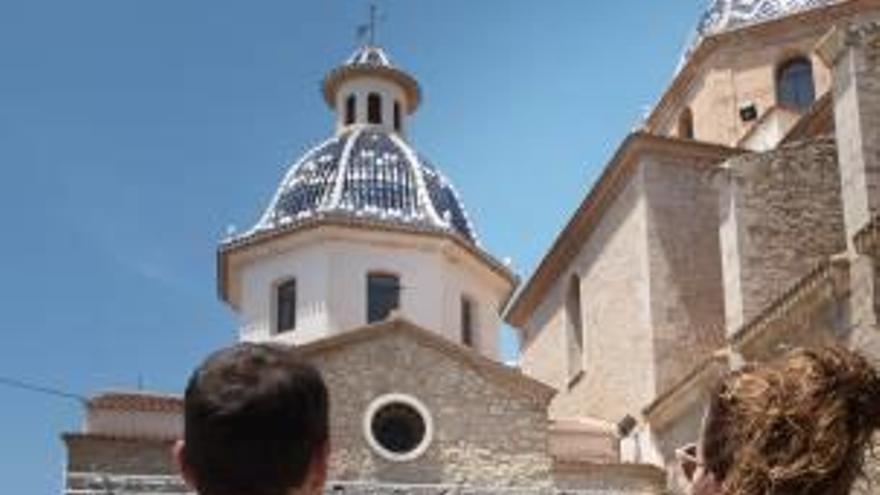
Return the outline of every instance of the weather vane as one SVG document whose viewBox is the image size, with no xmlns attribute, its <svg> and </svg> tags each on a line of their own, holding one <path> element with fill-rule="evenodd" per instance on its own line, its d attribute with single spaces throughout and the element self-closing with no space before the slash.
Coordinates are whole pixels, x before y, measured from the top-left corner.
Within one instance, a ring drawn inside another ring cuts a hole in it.
<svg viewBox="0 0 880 495">
<path fill-rule="evenodd" d="M 358 39 L 362 41 L 366 39 L 369 45 L 375 45 L 375 40 L 378 20 L 377 18 L 378 8 L 375 3 L 371 3 L 369 9 L 369 21 L 365 24 L 361 24 L 357 26 L 357 33 Z"/>
</svg>

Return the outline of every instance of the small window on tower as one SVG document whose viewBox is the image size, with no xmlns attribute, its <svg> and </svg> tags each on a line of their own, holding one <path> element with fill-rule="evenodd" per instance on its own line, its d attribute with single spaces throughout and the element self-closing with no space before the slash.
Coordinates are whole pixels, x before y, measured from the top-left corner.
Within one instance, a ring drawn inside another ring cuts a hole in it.
<svg viewBox="0 0 880 495">
<path fill-rule="evenodd" d="M 376 93 L 370 93 L 368 96 L 368 122 L 372 124 L 382 124 L 382 113 L 381 109 L 382 105 L 381 96 Z"/>
<path fill-rule="evenodd" d="M 345 107 L 346 105 L 345 114 L 345 124 L 348 125 L 355 123 L 356 109 L 356 98 L 354 94 L 347 96 Z"/>
<path fill-rule="evenodd" d="M 799 110 L 806 110 L 813 104 L 815 97 L 815 91 L 811 61 L 804 57 L 798 57 L 784 62 L 777 71 L 777 100 L 779 104 Z"/>
<path fill-rule="evenodd" d="M 692 111 L 687 107 L 681 114 L 679 118 L 678 134 L 681 139 L 694 139 L 694 123 Z"/>
<path fill-rule="evenodd" d="M 296 326 L 296 311 L 297 307 L 296 294 L 297 292 L 296 279 L 292 279 L 283 283 L 277 287 L 276 297 L 277 313 L 277 333 L 281 333 L 294 330 Z"/>
<path fill-rule="evenodd" d="M 474 347 L 475 343 L 474 336 L 475 338 L 475 304 L 469 297 L 462 297 L 461 302 L 461 338 L 463 344 L 470 347 Z"/>
<path fill-rule="evenodd" d="M 399 279 L 396 275 L 377 273 L 369 273 L 367 279 L 367 323 L 379 322 L 387 319 L 391 312 L 400 307 L 400 284 Z"/>
<path fill-rule="evenodd" d="M 578 377 L 583 370 L 584 360 L 584 341 L 582 319 L 582 313 L 580 283 L 580 279 L 577 275 L 573 275 L 570 280 L 569 285 L 565 308 L 565 318 L 567 338 L 569 377 L 573 379 Z"/>
<path fill-rule="evenodd" d="M 402 121 L 401 114 L 401 106 L 399 102 L 395 100 L 393 109 L 394 115 L 393 114 L 394 122 L 394 127 L 395 131 L 400 132 L 401 130 L 401 125 Z"/>
</svg>

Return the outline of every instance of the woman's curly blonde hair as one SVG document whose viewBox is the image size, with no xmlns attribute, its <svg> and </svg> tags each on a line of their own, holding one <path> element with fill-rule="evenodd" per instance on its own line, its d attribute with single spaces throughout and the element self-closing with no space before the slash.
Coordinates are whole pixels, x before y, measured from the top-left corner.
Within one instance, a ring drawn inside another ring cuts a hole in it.
<svg viewBox="0 0 880 495">
<path fill-rule="evenodd" d="M 880 425 L 880 376 L 864 357 L 841 347 L 825 347 L 817 349 L 799 349 L 774 362 L 743 370 L 732 375 L 722 383 L 711 401 L 703 436 L 702 453 L 708 470 L 722 483 L 724 495 L 846 495 L 862 472 L 863 461 L 873 433 Z"/>
</svg>

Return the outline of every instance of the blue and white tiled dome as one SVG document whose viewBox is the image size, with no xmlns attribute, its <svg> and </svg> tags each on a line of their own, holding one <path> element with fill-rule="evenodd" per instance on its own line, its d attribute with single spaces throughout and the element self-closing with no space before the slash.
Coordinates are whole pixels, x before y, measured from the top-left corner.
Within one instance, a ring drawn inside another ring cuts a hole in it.
<svg viewBox="0 0 880 495">
<path fill-rule="evenodd" d="M 838 3 L 845 0 L 710 0 L 709 6 L 702 14 L 696 28 L 689 38 L 675 72 L 680 72 L 687 62 L 692 54 L 705 38 L 739 28 L 777 19 L 803 11 Z"/>
<path fill-rule="evenodd" d="M 449 181 L 425 159 L 419 155 L 397 134 L 366 126 L 344 132 L 326 141 L 304 155 L 287 173 L 268 208 L 251 233 L 257 233 L 324 216 L 343 217 L 381 221 L 387 224 L 440 230 L 461 236 L 468 241 L 476 242 L 474 230 L 456 193 Z"/>
<path fill-rule="evenodd" d="M 710 6 L 703 15 L 697 29 L 699 36 L 708 36 L 746 25 L 754 24 L 779 18 L 801 11 L 828 5 L 839 2 L 841 0 L 713 0 Z"/>
</svg>

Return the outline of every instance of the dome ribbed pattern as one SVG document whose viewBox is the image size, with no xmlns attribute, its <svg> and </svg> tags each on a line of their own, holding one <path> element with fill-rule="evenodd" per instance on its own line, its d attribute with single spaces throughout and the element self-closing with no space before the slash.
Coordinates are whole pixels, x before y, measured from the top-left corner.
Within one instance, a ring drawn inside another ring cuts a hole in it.
<svg viewBox="0 0 880 495">
<path fill-rule="evenodd" d="M 453 187 L 443 175 L 396 134 L 362 127 L 329 139 L 303 156 L 289 171 L 268 208 L 252 233 L 271 229 L 298 221 L 329 214 L 381 220 L 389 223 L 445 230 L 460 235 L 471 242 L 475 242 L 475 234 L 465 211 Z"/>
</svg>

